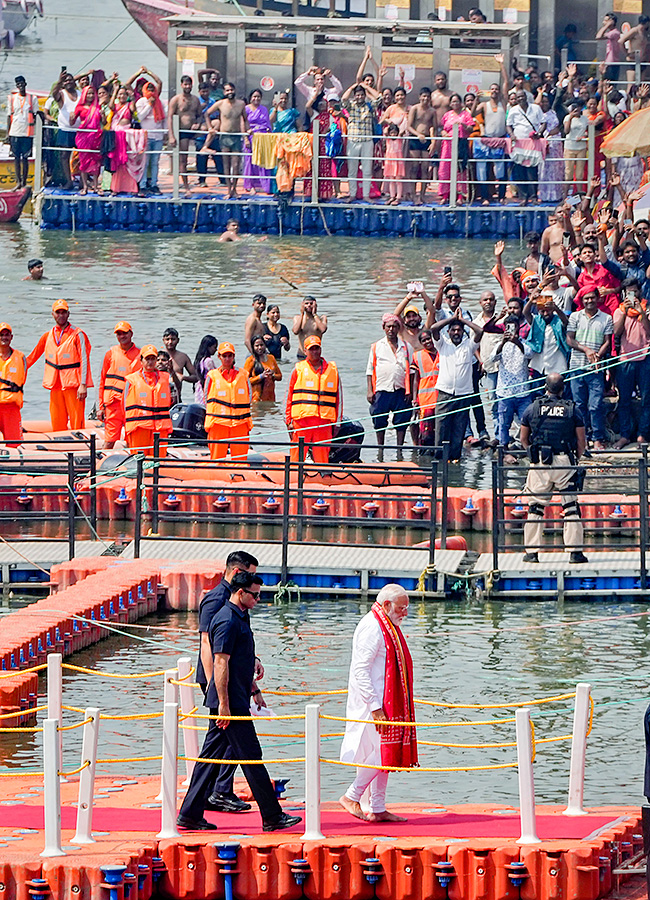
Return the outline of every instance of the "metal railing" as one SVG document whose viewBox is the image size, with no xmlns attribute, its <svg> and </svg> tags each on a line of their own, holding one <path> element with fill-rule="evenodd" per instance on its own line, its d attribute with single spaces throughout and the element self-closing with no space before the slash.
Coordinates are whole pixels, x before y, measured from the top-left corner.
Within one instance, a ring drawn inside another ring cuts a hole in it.
<svg viewBox="0 0 650 900">
<path fill-rule="evenodd" d="M 533 546 L 524 546 L 524 527 L 527 520 L 529 500 L 541 499 L 546 510 L 561 507 L 562 495 L 559 491 L 542 495 L 525 492 L 528 470 L 504 462 L 505 452 L 501 447 L 492 465 L 492 567 L 495 572 L 499 571 L 501 554 L 525 551 L 534 552 L 560 550 L 592 551 L 614 549 L 637 552 L 640 577 L 638 593 L 645 591 L 648 585 L 647 557 L 649 534 L 649 507 L 648 503 L 649 465 L 648 444 L 640 447 L 640 457 L 625 461 L 625 454 L 619 455 L 616 466 L 598 467 L 599 457 L 609 462 L 611 458 L 607 451 L 589 451 L 590 466 L 584 468 L 584 484 L 567 488 L 567 493 L 577 495 L 581 510 L 580 521 L 584 529 L 584 540 L 581 547 L 564 547 L 560 541 L 565 522 L 563 515 L 545 516 L 542 520 L 543 530 L 552 537 Z M 525 451 L 508 451 L 518 461 L 526 457 Z M 568 466 L 566 470 L 576 476 L 580 466 Z M 602 515 L 602 506 L 612 509 L 606 516 Z"/>
<path fill-rule="evenodd" d="M 423 159 L 407 155 L 390 158 L 397 163 L 403 163 L 406 170 L 404 176 L 386 177 L 383 171 L 384 157 L 374 155 L 374 150 L 353 160 L 355 165 L 370 164 L 370 174 L 365 177 L 365 181 L 383 186 L 384 193 L 388 193 L 392 184 L 396 194 L 402 194 L 405 188 L 415 193 L 419 183 L 421 192 L 431 191 L 431 182 L 437 184 L 438 196 L 425 202 L 429 206 L 446 206 L 453 210 L 464 200 L 469 199 L 469 192 L 479 185 L 485 185 L 493 191 L 513 183 L 512 161 L 505 151 L 501 159 L 470 157 L 464 162 L 459 151 L 461 138 L 458 123 L 454 123 L 451 135 L 441 135 L 430 139 L 437 151 Z M 544 163 L 539 166 L 538 181 L 546 186 L 555 185 L 558 200 L 574 191 L 585 191 L 589 182 L 597 172 L 596 134 L 593 122 L 589 122 L 583 150 L 580 156 L 571 160 L 571 165 L 583 170 L 583 177 L 566 177 L 566 161 L 563 157 L 548 158 L 550 162 L 561 162 L 565 167 L 561 178 L 551 178 L 542 171 Z M 326 176 L 319 175 L 321 157 L 318 118 L 313 122 L 311 171 L 303 177 L 296 177 L 294 184 L 302 184 L 302 202 L 316 205 L 327 201 L 320 196 L 323 178 L 333 182 L 350 182 L 351 172 L 341 177 L 334 172 Z M 181 171 L 181 158 L 187 159 L 194 151 L 198 160 L 201 151 L 181 150 L 178 139 L 172 149 L 139 151 L 143 156 L 154 155 L 171 157 L 172 188 L 171 199 L 177 201 L 181 199 L 181 180 L 186 173 Z M 35 165 L 34 178 L 34 193 L 38 194 L 43 188 L 43 151 L 70 153 L 70 149 L 43 144 L 43 130 L 41 121 L 37 118 L 34 146 Z M 236 188 L 240 188 L 244 177 L 241 164 L 237 174 L 217 171 L 191 172 L 207 182 L 214 179 L 221 181 L 234 179 Z M 504 166 L 504 178 L 497 178 L 493 169 L 491 176 L 478 179 L 476 169 L 486 166 L 486 176 L 492 166 Z M 449 163 L 449 176 L 441 179 L 439 173 L 434 179 L 431 167 L 443 164 Z M 268 170 L 268 175 L 252 175 L 252 181 L 273 177 L 273 170 Z M 231 154 L 243 160 L 247 155 L 243 146 L 241 150 Z M 81 153 L 102 155 L 102 150 L 81 149 Z M 474 142 L 481 142 L 480 136 L 466 138 L 470 143 L 470 151 Z M 241 133 L 232 136 L 253 140 L 255 136 Z M 443 155 L 439 149 L 446 144 L 450 145 L 449 153 Z M 355 179 L 357 186 L 364 181 L 362 170 Z M 467 187 L 467 197 L 458 196 L 462 185 Z M 338 158 L 342 162 L 350 161 L 345 153 Z M 207 137 L 207 132 L 196 132 L 197 136 Z M 305 193 L 305 182 L 310 182 L 309 191 Z M 375 137 L 367 141 L 373 148 Z M 175 133 L 178 133 L 178 122 L 174 122 Z M 406 144 L 409 136 L 400 135 Z M 257 185 L 256 192 L 264 194 Z M 386 141 L 386 134 L 378 140 Z M 350 194 L 349 201 L 356 200 Z"/>
</svg>

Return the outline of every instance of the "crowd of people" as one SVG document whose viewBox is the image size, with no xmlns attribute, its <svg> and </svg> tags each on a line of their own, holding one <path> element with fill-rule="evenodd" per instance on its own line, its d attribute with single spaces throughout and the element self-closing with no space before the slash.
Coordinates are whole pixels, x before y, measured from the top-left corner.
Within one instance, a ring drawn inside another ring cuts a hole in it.
<svg viewBox="0 0 650 900">
<path fill-rule="evenodd" d="M 514 428 L 551 373 L 566 376 L 565 397 L 572 397 L 585 424 L 590 446 L 597 450 L 650 442 L 650 221 L 634 217 L 635 194 L 625 194 L 617 177 L 603 190 L 596 176 L 578 206 L 559 204 L 542 234 L 529 231 L 521 263 L 510 271 L 503 262 L 505 242 L 494 245 L 494 288 L 486 288 L 477 299 L 481 313 L 473 319 L 463 286 L 454 279 L 452 266 L 445 266 L 438 284 L 429 289 L 421 282 L 409 282 L 404 298 L 381 317 L 383 336 L 370 345 L 366 369 L 367 422 L 374 430 L 382 459 L 386 430 L 392 426 L 400 449 L 410 431 L 412 443 L 422 448 L 448 446 L 449 460 L 459 460 L 464 446 L 517 447 Z M 124 320 L 115 326 L 116 343 L 105 356 L 99 377 L 98 416 L 104 422 L 106 447 L 111 449 L 124 433 L 130 450 L 152 453 L 154 432 L 166 439 L 172 431 L 169 409 L 188 400 L 203 407 L 212 458 L 246 459 L 255 406 L 275 402 L 280 384 L 288 384 L 283 401 L 293 459 L 297 459 L 299 437 L 315 462 L 325 463 L 343 416 L 343 386 L 336 363 L 326 351 L 328 319 L 313 296 L 305 296 L 289 330 L 280 320 L 280 308 L 256 293 L 243 335 L 248 355 L 238 366 L 234 342 L 204 335 L 193 360 L 179 349 L 179 332 L 171 326 L 162 334 L 163 346 L 136 346 L 131 325 Z M 45 354 L 44 387 L 49 390 L 52 431 L 83 428 L 87 390 L 93 385 L 88 337 L 69 322 L 69 305 L 62 299 L 53 304 L 54 327 L 42 336 L 28 357 L 12 348 L 12 326 L 0 323 L 0 429 L 6 441 L 18 443 L 21 437 L 20 410 L 27 371 Z M 287 382 L 278 363 L 295 342 L 298 360 Z M 27 279 L 43 279 L 43 260 L 31 259 Z M 192 386 L 194 397 L 182 396 L 183 386 Z M 614 202 L 623 197 L 621 214 Z"/>
<path fill-rule="evenodd" d="M 534 63 L 521 70 L 515 60 L 507 72 L 502 53 L 494 56 L 501 73 L 487 91 L 456 93 L 449 88 L 447 73 L 436 71 L 432 85 L 412 90 L 398 66 L 399 81 L 394 89 L 385 83 L 388 70 L 376 62 L 368 46 L 353 83 L 345 88 L 332 71 L 314 66 L 297 78 L 292 89 L 277 91 L 267 107 L 262 89 L 255 88 L 246 99 L 214 69 L 200 70 L 197 94 L 191 76 L 181 77 L 180 92 L 165 104 L 160 77 L 142 67 L 126 81 L 99 70 L 73 75 L 64 66 L 41 112 L 22 75 L 8 101 L 8 131 L 19 185 L 25 185 L 36 115 L 44 118 L 44 162 L 46 183 L 87 192 L 140 194 L 159 193 L 159 163 L 163 149 L 178 147 L 180 176 L 185 190 L 210 183 L 229 198 L 257 194 L 292 197 L 296 180 L 303 179 L 303 193 L 310 194 L 315 179 L 319 198 L 386 202 L 447 203 L 455 181 L 458 203 L 554 203 L 585 190 L 591 132 L 593 169 L 603 185 L 617 175 L 627 193 L 638 188 L 645 174 L 642 157 L 605 159 L 601 142 L 633 112 L 650 106 L 650 84 L 630 82 L 623 56 L 641 47 L 644 62 L 650 51 L 647 17 L 641 16 L 638 25 L 621 35 L 616 13 L 607 13 L 595 38 L 605 46 L 605 61 L 587 67 L 570 61 L 563 70 L 538 71 Z M 197 180 L 191 185 L 187 162 L 194 151 Z M 569 31 L 562 46 L 573 53 L 574 38 Z M 457 156 L 457 172 L 453 178 L 451 168 Z"/>
</svg>

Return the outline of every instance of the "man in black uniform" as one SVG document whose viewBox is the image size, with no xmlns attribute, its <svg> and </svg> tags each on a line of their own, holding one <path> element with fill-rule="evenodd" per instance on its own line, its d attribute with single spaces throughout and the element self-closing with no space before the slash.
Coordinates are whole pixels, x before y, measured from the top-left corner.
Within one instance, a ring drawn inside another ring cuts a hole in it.
<svg viewBox="0 0 650 900">
<path fill-rule="evenodd" d="M 561 495 L 564 518 L 563 535 L 565 547 L 571 548 L 570 563 L 586 563 L 587 559 L 583 552 L 583 529 L 577 497 L 576 481 L 577 473 L 576 466 L 585 449 L 586 438 L 584 422 L 574 403 L 563 398 L 564 380 L 562 375 L 554 373 L 546 377 L 546 392 L 526 409 L 521 420 L 521 443 L 529 452 L 531 462 L 524 492 L 529 496 L 528 518 L 524 528 L 525 562 L 539 562 L 538 549 L 542 542 L 544 509 L 550 502 L 554 492 Z"/>
<path fill-rule="evenodd" d="M 221 610 L 231 594 L 231 580 L 239 572 L 256 572 L 258 561 L 255 557 L 244 551 L 234 551 L 227 556 L 224 575 L 220 583 L 203 597 L 199 609 L 199 626 L 200 646 L 196 669 L 196 681 L 200 686 L 205 699 L 207 688 L 212 676 L 213 658 L 209 637 L 210 626 L 213 618 Z M 207 804 L 208 808 L 223 812 L 243 812 L 251 809 L 251 805 L 238 798 L 234 793 L 233 782 L 236 767 L 225 765 L 220 766 L 210 765 L 210 770 L 214 781 Z M 256 657 L 255 677 L 261 679 L 264 674 L 264 669 Z M 261 700 L 261 694 L 255 685 L 256 699 Z"/>
<path fill-rule="evenodd" d="M 256 574 L 240 572 L 233 576 L 231 583 L 231 596 L 211 621 L 209 635 L 213 656 L 213 673 L 207 690 L 206 701 L 212 716 L 250 716 L 250 699 L 254 686 L 255 648 L 249 613 L 259 601 L 262 579 Z M 262 751 L 252 720 L 243 721 L 217 718 L 210 719 L 207 734 L 200 752 L 201 759 L 217 759 L 230 758 L 248 760 L 262 760 Z M 289 828 L 301 822 L 301 817 L 289 815 L 283 812 L 265 766 L 260 764 L 243 764 L 242 769 L 261 812 L 264 832 Z M 213 780 L 212 763 L 196 763 L 188 790 L 177 819 L 177 827 L 192 830 L 213 830 L 217 827 L 204 818 L 207 792 Z"/>
</svg>

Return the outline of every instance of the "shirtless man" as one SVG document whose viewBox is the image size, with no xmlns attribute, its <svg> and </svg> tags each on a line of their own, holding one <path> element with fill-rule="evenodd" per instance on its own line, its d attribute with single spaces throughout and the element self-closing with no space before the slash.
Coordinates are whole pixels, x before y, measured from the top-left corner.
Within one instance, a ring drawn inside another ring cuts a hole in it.
<svg viewBox="0 0 650 900">
<path fill-rule="evenodd" d="M 650 58 L 650 17 L 641 14 L 638 18 L 638 24 L 627 31 L 622 33 L 618 42 L 626 51 L 626 57 L 629 62 L 634 63 L 635 59 L 635 51 L 639 51 L 641 63 L 647 63 Z M 635 82 L 635 68 L 628 68 L 627 73 L 627 79 L 629 85 Z M 646 75 L 642 74 L 642 80 Z"/>
<path fill-rule="evenodd" d="M 311 335 L 316 335 L 320 337 L 327 331 L 328 323 L 326 315 L 319 316 L 317 313 L 317 303 L 314 297 L 309 295 L 304 297 L 301 306 L 301 312 L 293 318 L 292 332 L 299 337 L 299 347 L 297 353 L 298 359 L 306 359 L 306 354 L 304 348 L 304 340 Z"/>
<path fill-rule="evenodd" d="M 232 218 L 227 221 L 226 230 L 221 235 L 218 240 L 218 242 L 237 242 L 241 240 L 239 233 L 239 221 L 233 218 Z"/>
<path fill-rule="evenodd" d="M 182 383 L 185 382 L 192 384 L 198 382 L 198 376 L 193 364 L 187 354 L 176 349 L 179 341 L 179 332 L 174 328 L 167 328 L 163 335 L 163 342 L 167 351 L 170 355 L 174 371 L 178 377 L 182 388 Z M 179 402 L 181 400 L 179 388 Z M 183 374 L 186 370 L 187 375 Z"/>
<path fill-rule="evenodd" d="M 225 176 L 228 189 L 228 198 L 233 199 L 237 197 L 236 189 L 243 149 L 243 142 L 242 133 L 251 134 L 245 110 L 245 101 L 236 98 L 236 89 L 234 83 L 228 82 L 224 84 L 225 97 L 208 108 L 205 114 L 205 120 L 208 131 L 208 136 L 201 152 L 211 152 L 210 147 L 212 140 L 217 133 L 215 122 L 219 123 L 219 136 Z M 212 120 L 211 115 L 218 112 L 220 116 L 220 120 Z"/>
<path fill-rule="evenodd" d="M 259 293 L 253 297 L 252 303 L 253 311 L 246 320 L 245 325 L 245 345 L 252 354 L 252 345 L 254 340 L 257 336 L 264 337 L 265 331 L 265 327 L 261 317 L 266 308 L 267 298 L 263 295 Z"/>
<path fill-rule="evenodd" d="M 402 301 L 398 303 L 393 312 L 400 318 L 402 324 L 399 333 L 401 338 L 412 347 L 414 352 L 423 348 L 420 340 L 420 334 L 423 328 L 421 315 L 417 303 L 420 298 L 423 300 L 428 314 L 431 313 L 433 323 L 435 319 L 435 306 L 423 288 L 421 291 L 409 291 Z"/>
<path fill-rule="evenodd" d="M 202 123 L 201 114 L 201 102 L 198 96 L 192 95 L 192 78 L 185 74 L 181 79 L 181 93 L 174 96 L 169 103 L 168 112 L 168 145 L 172 148 L 176 146 L 177 138 L 174 131 L 173 120 L 175 115 L 179 115 L 179 131 L 178 138 L 180 153 L 179 166 L 184 189 L 189 191 L 189 183 L 187 173 L 187 158 L 190 141 L 194 139 L 194 133 L 198 131 Z"/>
<path fill-rule="evenodd" d="M 563 245 L 564 233 L 567 232 L 571 235 L 570 241 L 572 246 L 576 244 L 573 235 L 573 228 L 571 222 L 569 208 L 562 204 L 560 204 L 549 217 L 549 225 L 543 230 L 540 248 L 540 252 L 549 256 L 553 264 L 558 264 L 561 260 L 563 256 Z"/>
<path fill-rule="evenodd" d="M 420 179 L 420 187 L 419 198 L 416 194 L 415 204 L 420 206 L 424 203 L 429 174 L 429 161 L 433 150 L 437 129 L 436 113 L 432 105 L 431 90 L 427 87 L 422 87 L 419 93 L 419 103 L 414 105 L 409 111 L 407 121 L 408 130 L 411 136 L 410 147 L 410 154 L 412 161 L 410 165 L 410 177 L 415 188 L 415 180 Z"/>
<path fill-rule="evenodd" d="M 431 98 L 431 103 L 436 117 L 438 129 L 440 128 L 442 119 L 445 114 L 449 109 L 450 105 L 450 99 L 453 93 L 447 86 L 447 77 L 444 72 L 439 71 L 435 73 L 434 80 L 435 89 Z"/>
<path fill-rule="evenodd" d="M 44 265 L 42 259 L 34 258 L 29 260 L 27 265 L 29 274 L 22 279 L 24 281 L 29 280 L 33 281 L 48 280 L 44 275 Z"/>
</svg>

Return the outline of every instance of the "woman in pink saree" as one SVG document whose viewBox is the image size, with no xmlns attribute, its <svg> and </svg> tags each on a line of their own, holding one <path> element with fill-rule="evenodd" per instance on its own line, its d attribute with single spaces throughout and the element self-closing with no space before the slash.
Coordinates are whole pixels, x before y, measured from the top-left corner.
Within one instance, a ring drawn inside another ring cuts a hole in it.
<svg viewBox="0 0 650 900">
<path fill-rule="evenodd" d="M 135 102 L 129 98 L 128 90 L 123 86 L 116 85 L 111 102 L 113 113 L 111 129 L 115 134 L 115 147 L 109 154 L 112 164 L 111 192 L 116 193 L 139 193 L 139 183 L 142 177 L 146 162 L 147 132 L 141 129 L 133 129 L 135 118 Z"/>
<path fill-rule="evenodd" d="M 95 88 L 91 84 L 84 89 L 78 102 L 70 118 L 71 126 L 78 122 L 75 142 L 79 157 L 79 167 L 82 183 L 81 194 L 86 195 L 88 191 L 97 189 L 102 157 L 100 151 L 102 140 L 102 114 Z"/>
<path fill-rule="evenodd" d="M 467 167 L 469 156 L 469 136 L 475 125 L 473 118 L 467 109 L 463 108 L 463 101 L 459 94 L 453 94 L 450 98 L 450 109 L 442 118 L 441 126 L 443 139 L 440 155 L 439 174 L 439 184 L 438 188 L 440 200 L 445 203 L 449 201 L 451 186 L 451 166 L 453 125 L 458 122 L 458 165 L 457 188 L 459 202 L 467 196 Z"/>
</svg>

